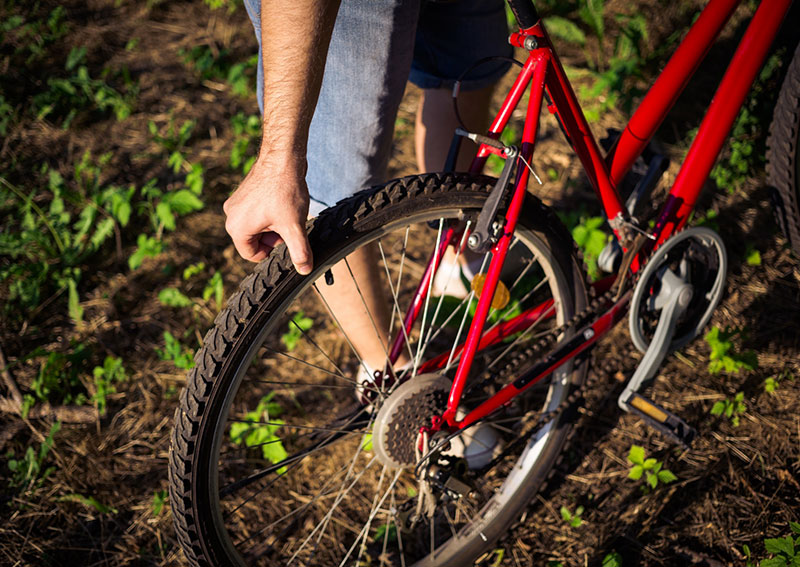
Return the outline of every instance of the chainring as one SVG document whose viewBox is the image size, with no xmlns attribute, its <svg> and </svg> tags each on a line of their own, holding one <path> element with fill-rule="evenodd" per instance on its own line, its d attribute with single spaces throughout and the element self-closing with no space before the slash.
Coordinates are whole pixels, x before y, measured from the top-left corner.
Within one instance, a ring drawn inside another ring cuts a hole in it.
<svg viewBox="0 0 800 567">
<path fill-rule="evenodd" d="M 669 269 L 694 288 L 693 297 L 686 311 L 677 323 L 673 340 L 670 345 L 671 350 L 681 348 L 700 333 L 709 320 L 722 296 L 727 268 L 727 255 L 721 238 L 717 233 L 706 227 L 691 227 L 673 236 L 663 243 L 650 258 L 638 278 L 630 304 L 629 327 L 633 343 L 640 352 L 646 351 L 658 325 L 661 309 L 658 298 L 661 287 L 661 276 Z"/>
</svg>

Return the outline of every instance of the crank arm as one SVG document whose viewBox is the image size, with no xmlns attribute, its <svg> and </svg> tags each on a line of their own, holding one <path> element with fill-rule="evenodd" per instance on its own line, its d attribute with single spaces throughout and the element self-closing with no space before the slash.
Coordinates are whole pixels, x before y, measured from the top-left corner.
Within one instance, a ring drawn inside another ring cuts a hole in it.
<svg viewBox="0 0 800 567">
<path fill-rule="evenodd" d="M 618 404 L 621 409 L 629 412 L 628 402 L 632 395 L 640 389 L 644 383 L 652 378 L 668 354 L 678 320 L 688 307 L 693 295 L 693 287 L 686 283 L 668 269 L 662 279 L 662 284 L 671 288 L 667 301 L 662 310 L 655 333 L 643 357 L 636 370 L 618 399 Z"/>
</svg>

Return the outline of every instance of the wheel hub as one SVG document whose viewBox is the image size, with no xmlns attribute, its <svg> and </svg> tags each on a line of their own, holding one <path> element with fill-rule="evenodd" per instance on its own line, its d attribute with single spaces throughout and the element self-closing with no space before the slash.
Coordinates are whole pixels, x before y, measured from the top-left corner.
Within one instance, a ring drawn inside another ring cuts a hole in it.
<svg viewBox="0 0 800 567">
<path fill-rule="evenodd" d="M 413 466 L 416 462 L 415 447 L 421 426 L 429 426 L 431 417 L 439 414 L 444 410 L 451 384 L 447 378 L 436 374 L 423 374 L 412 378 L 398 387 L 388 398 L 378 412 L 373 427 L 373 447 L 376 455 L 383 464 L 392 468 L 401 468 Z"/>
</svg>

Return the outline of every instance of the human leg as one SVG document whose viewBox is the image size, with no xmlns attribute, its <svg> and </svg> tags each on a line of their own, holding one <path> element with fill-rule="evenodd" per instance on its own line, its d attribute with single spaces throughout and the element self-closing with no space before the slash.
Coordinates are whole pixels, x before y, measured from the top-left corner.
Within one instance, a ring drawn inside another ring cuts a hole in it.
<svg viewBox="0 0 800 567">
<path fill-rule="evenodd" d="M 320 211 L 357 192 L 385 180 L 395 118 L 411 63 L 419 2 L 395 0 L 348 0 L 341 4 L 330 45 L 321 91 L 309 132 L 307 181 L 311 198 L 310 216 L 316 216 Z M 365 364 L 372 370 L 382 369 L 386 361 L 390 301 L 379 293 L 383 272 L 378 269 L 377 250 L 367 247 L 358 251 L 331 269 L 333 284 L 319 286 L 320 294 Z M 259 38 L 260 13 L 258 0 L 246 0 L 245 4 Z M 261 106 L 263 74 L 259 60 L 258 93 Z M 401 366 L 409 359 L 405 352 L 397 362 Z"/>
</svg>

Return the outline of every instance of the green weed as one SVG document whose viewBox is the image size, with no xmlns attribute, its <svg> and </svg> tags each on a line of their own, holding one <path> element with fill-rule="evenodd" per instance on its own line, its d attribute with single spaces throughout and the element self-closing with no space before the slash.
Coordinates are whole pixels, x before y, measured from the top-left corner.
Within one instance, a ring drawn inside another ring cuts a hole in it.
<svg viewBox="0 0 800 567">
<path fill-rule="evenodd" d="M 136 270 L 143 262 L 145 258 L 158 256 L 163 251 L 163 243 L 157 238 L 144 234 L 140 234 L 137 238 L 137 247 L 128 259 L 128 265 L 131 270 Z"/>
<path fill-rule="evenodd" d="M 218 49 L 214 46 L 208 45 L 199 45 L 187 50 L 183 49 L 179 51 L 186 64 L 193 69 L 200 80 L 221 80 L 227 82 L 234 94 L 240 96 L 247 96 L 251 94 L 258 60 L 257 55 L 250 56 L 243 61 L 235 62 L 231 61 L 230 52 L 225 49 Z"/>
<path fill-rule="evenodd" d="M 72 344 L 70 353 L 54 352 L 49 353 L 43 359 L 30 387 L 31 393 L 24 395 L 23 408 L 23 417 L 27 416 L 27 412 L 38 402 L 50 402 L 58 404 L 70 404 L 81 405 L 87 401 L 86 390 L 80 378 L 88 373 L 87 363 L 91 353 L 89 347 L 82 343 Z M 28 358 L 32 358 L 40 354 L 35 352 Z"/>
<path fill-rule="evenodd" d="M 304 332 L 309 330 L 313 324 L 313 319 L 306 317 L 303 311 L 299 310 L 292 318 L 288 324 L 288 331 L 281 336 L 281 340 L 289 352 L 295 349 Z"/>
<path fill-rule="evenodd" d="M 111 506 L 102 503 L 92 496 L 88 496 L 76 493 L 62 495 L 55 500 L 62 503 L 62 501 L 79 503 L 87 508 L 91 508 L 102 514 L 117 514 L 118 510 Z"/>
<path fill-rule="evenodd" d="M 22 315 L 34 309 L 48 292 L 66 293 L 68 301 L 68 315 L 79 325 L 82 320 L 83 312 L 79 300 L 79 287 L 82 271 L 80 266 L 104 247 L 130 221 L 135 188 L 101 184 L 103 167 L 110 158 L 110 154 L 100 155 L 95 161 L 87 151 L 74 165 L 74 175 L 68 180 L 45 164 L 40 174 L 46 183 L 27 192 L 0 177 L 0 212 L 5 218 L 4 228 L 0 236 L 0 254 L 8 257 L 12 262 L 0 264 L 0 283 L 7 282 L 8 294 L 4 309 L 6 314 L 12 316 Z"/>
<path fill-rule="evenodd" d="M 223 304 L 224 290 L 223 278 L 221 272 L 215 271 L 211 278 L 207 282 L 203 290 L 202 295 L 204 301 L 208 301 L 213 296 L 215 300 L 217 307 L 221 308 Z"/>
<path fill-rule="evenodd" d="M 117 392 L 114 384 L 126 381 L 127 377 L 122 360 L 116 357 L 108 356 L 104 359 L 103 366 L 98 366 L 93 369 L 93 373 L 95 388 L 95 392 L 91 399 L 101 415 L 105 415 L 107 407 L 107 396 Z"/>
<path fill-rule="evenodd" d="M 158 298 L 161 303 L 166 306 L 179 308 L 193 306 L 193 301 L 176 288 L 172 287 L 161 289 L 158 295 Z"/>
<path fill-rule="evenodd" d="M 262 398 L 255 410 L 246 413 L 243 420 L 231 423 L 230 433 L 231 441 L 236 444 L 251 448 L 260 448 L 264 459 L 274 464 L 284 460 L 288 455 L 280 439 L 276 433 L 285 422 L 277 418 L 283 413 L 281 406 L 272 400 L 274 393 L 270 393 Z M 284 473 L 284 466 L 277 472 Z"/>
<path fill-rule="evenodd" d="M 766 393 L 774 393 L 777 389 L 783 380 L 788 379 L 793 382 L 795 378 L 793 374 L 788 370 L 784 370 L 776 375 L 766 378 L 764 382 L 764 389 Z"/>
<path fill-rule="evenodd" d="M 597 259 L 611 236 L 599 228 L 605 223 L 604 217 L 589 217 L 579 212 L 571 211 L 569 212 L 559 213 L 559 217 L 571 232 L 576 243 L 582 252 L 588 275 L 592 280 L 596 280 L 600 274 Z"/>
<path fill-rule="evenodd" d="M 164 153 L 168 154 L 168 164 L 172 169 L 175 174 L 187 163 L 187 161 L 183 151 L 191 137 L 192 132 L 196 124 L 195 120 L 186 120 L 178 127 L 171 116 L 166 126 L 160 129 L 153 120 L 148 122 L 148 129 L 152 141 L 161 148 Z"/>
<path fill-rule="evenodd" d="M 771 558 L 761 560 L 760 567 L 800 567 L 800 523 L 794 522 L 790 522 L 790 529 L 793 535 L 788 535 L 782 538 L 768 538 L 764 540 L 765 547 L 768 553 L 772 554 Z"/>
<path fill-rule="evenodd" d="M 39 4 L 19 3 L 22 14 L 12 14 L 13 6 L 3 6 L 10 12 L 5 14 L 0 23 L 0 40 L 4 45 L 4 51 L 10 54 L 12 65 L 28 66 L 42 58 L 48 53 L 48 48 L 69 31 L 69 24 L 65 19 L 66 9 L 62 6 L 58 6 L 49 12 L 39 11 Z"/>
<path fill-rule="evenodd" d="M 710 411 L 711 415 L 718 416 L 723 416 L 729 419 L 733 427 L 737 427 L 740 423 L 740 417 L 746 410 L 746 405 L 744 402 L 744 392 L 740 392 L 735 395 L 733 399 L 723 399 L 725 400 L 715 402 Z"/>
<path fill-rule="evenodd" d="M 578 506 L 573 514 L 567 507 L 562 505 L 560 508 L 560 514 L 564 522 L 570 526 L 574 528 L 578 528 L 582 525 L 583 521 L 581 517 L 584 511 L 584 506 Z"/>
<path fill-rule="evenodd" d="M 738 373 L 741 369 L 753 370 L 759 365 L 754 351 L 750 350 L 739 353 L 734 346 L 734 339 L 743 335 L 743 329 L 734 329 L 727 327 L 724 331 L 715 326 L 703 337 L 711 348 L 708 371 L 712 374 L 717 374 L 723 371 L 730 373 Z"/>
<path fill-rule="evenodd" d="M 37 119 L 53 118 L 60 119 L 62 128 L 67 129 L 80 111 L 91 109 L 95 109 L 101 112 L 111 111 L 118 121 L 126 119 L 132 112 L 134 102 L 138 93 L 138 87 L 131 81 L 124 95 L 105 82 L 112 71 L 106 69 L 99 79 L 92 78 L 85 63 L 86 47 L 76 47 L 69 52 L 65 65 L 65 71 L 73 73 L 65 78 L 53 77 L 48 78 L 46 90 L 33 96 L 32 107 Z"/>
<path fill-rule="evenodd" d="M 761 257 L 760 252 L 756 249 L 752 247 L 748 247 L 745 253 L 745 260 L 747 264 L 753 266 L 757 266 L 761 265 Z"/>
<path fill-rule="evenodd" d="M 151 512 L 152 516 L 157 517 L 160 515 L 167 501 L 168 497 L 167 490 L 164 489 L 155 491 L 153 497 L 151 507 Z"/>
<path fill-rule="evenodd" d="M 40 487 L 43 483 L 54 471 L 55 467 L 45 467 L 45 461 L 54 444 L 54 439 L 61 427 L 61 422 L 54 422 L 47 436 L 36 452 L 33 447 L 28 446 L 26 452 L 19 458 L 15 458 L 14 451 L 9 451 L 6 455 L 8 468 L 12 472 L 9 481 L 10 486 L 17 489 L 22 493 Z"/>
<path fill-rule="evenodd" d="M 640 480 L 644 475 L 645 483 L 642 487 L 644 490 L 655 489 L 660 484 L 667 484 L 677 480 L 677 476 L 669 470 L 663 468 L 663 463 L 653 458 L 646 458 L 644 448 L 640 446 L 634 445 L 630 448 L 627 459 L 632 465 L 627 477 L 633 480 Z"/>
<path fill-rule="evenodd" d="M 622 567 L 623 564 L 622 560 L 622 556 L 616 552 L 612 552 L 604 556 L 601 566 L 604 567 Z"/>
<path fill-rule="evenodd" d="M 257 115 L 250 115 L 248 116 L 243 113 L 238 113 L 231 118 L 231 124 L 234 135 L 234 141 L 230 156 L 230 166 L 235 169 L 241 169 L 242 173 L 246 175 L 249 171 L 256 158 L 255 154 L 258 147 L 258 142 L 261 132 L 261 118 Z"/>
<path fill-rule="evenodd" d="M 374 542 L 382 542 L 385 540 L 390 543 L 393 543 L 397 541 L 397 530 L 396 525 L 381 524 L 375 529 L 375 533 L 372 538 Z"/>
<path fill-rule="evenodd" d="M 182 275 L 182 280 L 186 281 L 201 273 L 205 268 L 205 262 L 199 262 L 190 265 L 183 270 Z"/>
<path fill-rule="evenodd" d="M 194 365 L 193 354 L 192 350 L 185 346 L 168 331 L 164 331 L 163 336 L 165 345 L 165 349 L 156 349 L 157 354 L 161 360 L 171 361 L 178 369 L 191 369 Z"/>
</svg>

